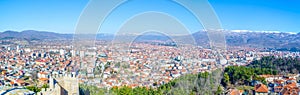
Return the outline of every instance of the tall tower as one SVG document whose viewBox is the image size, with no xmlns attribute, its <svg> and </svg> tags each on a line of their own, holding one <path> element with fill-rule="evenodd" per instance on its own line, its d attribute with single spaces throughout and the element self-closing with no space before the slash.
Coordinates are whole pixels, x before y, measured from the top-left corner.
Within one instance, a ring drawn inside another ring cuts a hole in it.
<svg viewBox="0 0 300 95">
<path fill-rule="evenodd" d="M 54 89 L 55 82 L 54 81 L 54 80 L 50 74 L 49 83 L 49 87 L 50 89 Z"/>
</svg>

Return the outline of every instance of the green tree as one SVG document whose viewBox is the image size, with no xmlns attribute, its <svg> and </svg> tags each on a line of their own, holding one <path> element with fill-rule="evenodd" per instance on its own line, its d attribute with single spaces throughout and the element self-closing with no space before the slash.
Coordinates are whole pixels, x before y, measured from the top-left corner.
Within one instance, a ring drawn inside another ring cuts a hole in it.
<svg viewBox="0 0 300 95">
<path fill-rule="evenodd" d="M 228 74 L 228 73 L 225 72 L 224 75 L 224 82 L 227 87 L 230 83 L 230 78 Z"/>
<path fill-rule="evenodd" d="M 47 84 L 43 84 L 41 88 L 49 88 L 49 85 Z"/>
<path fill-rule="evenodd" d="M 220 85 L 219 85 L 216 92 L 216 95 L 221 95 L 223 90 L 222 89 Z"/>
<path fill-rule="evenodd" d="M 41 89 L 35 86 L 29 86 L 25 87 L 25 88 L 36 93 L 41 91 Z"/>
</svg>

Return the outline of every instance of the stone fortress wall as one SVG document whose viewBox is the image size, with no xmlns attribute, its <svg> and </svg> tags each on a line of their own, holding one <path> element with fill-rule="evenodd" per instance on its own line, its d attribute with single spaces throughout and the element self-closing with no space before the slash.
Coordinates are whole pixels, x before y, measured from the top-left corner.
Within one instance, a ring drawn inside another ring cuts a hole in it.
<svg viewBox="0 0 300 95">
<path fill-rule="evenodd" d="M 42 89 L 42 91 L 36 94 L 39 95 L 79 95 L 79 88 L 78 79 L 76 78 L 74 73 L 72 74 L 56 75 L 50 76 L 49 81 L 49 88 L 45 89 Z"/>
</svg>

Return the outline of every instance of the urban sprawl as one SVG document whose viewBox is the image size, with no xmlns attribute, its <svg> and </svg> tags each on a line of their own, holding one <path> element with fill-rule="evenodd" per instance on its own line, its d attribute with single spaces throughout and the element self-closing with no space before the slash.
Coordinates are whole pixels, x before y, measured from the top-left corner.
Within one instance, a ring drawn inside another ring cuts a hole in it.
<svg viewBox="0 0 300 95">
<path fill-rule="evenodd" d="M 28 95 L 35 94 L 34 92 L 24 88 L 30 86 L 42 87 L 46 85 L 46 87 L 36 94 L 50 95 L 56 93 L 62 93 L 60 89 L 65 89 L 69 94 L 73 93 L 77 95 L 79 91 L 78 84 L 83 84 L 94 85 L 100 88 L 109 88 L 121 86 L 136 87 L 149 87 L 154 88 L 166 83 L 183 75 L 188 74 L 196 74 L 202 72 L 210 72 L 219 68 L 224 68 L 230 66 L 245 66 L 254 60 L 258 60 L 265 56 L 272 56 L 280 58 L 287 57 L 299 57 L 300 52 L 278 51 L 274 50 L 245 47 L 228 47 L 227 51 L 216 52 L 211 49 L 203 48 L 199 46 L 189 45 L 173 46 L 162 44 L 141 43 L 143 42 L 128 44 L 115 44 L 114 46 L 106 45 L 109 43 L 105 41 L 96 41 L 96 46 L 78 50 L 74 50 L 70 40 L 57 40 L 35 41 L 28 42 L 24 41 L 10 39 L 1 41 L 0 56 L 0 94 L 23 94 Z M 299 94 L 299 85 L 295 78 L 299 76 L 299 74 L 293 75 L 261 75 L 267 82 L 275 84 L 280 84 L 281 88 L 288 86 L 294 89 L 295 88 Z M 254 86 L 254 92 L 259 94 L 270 93 L 279 93 L 280 89 L 275 86 L 270 87 L 270 86 L 259 83 Z M 227 91 L 228 94 L 239 95 L 243 92 L 234 88 Z M 218 56 L 222 54 L 222 58 Z"/>
</svg>

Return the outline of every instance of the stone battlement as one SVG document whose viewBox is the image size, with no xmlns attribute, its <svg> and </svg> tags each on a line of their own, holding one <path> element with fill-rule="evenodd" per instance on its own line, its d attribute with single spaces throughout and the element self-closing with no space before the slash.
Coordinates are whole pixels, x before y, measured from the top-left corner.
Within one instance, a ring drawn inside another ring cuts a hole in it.
<svg viewBox="0 0 300 95">
<path fill-rule="evenodd" d="M 61 75 L 63 74 L 57 75 L 51 75 L 49 79 L 49 88 L 45 89 L 41 89 L 43 90 L 36 95 L 79 95 L 79 87 L 78 80 L 75 75 L 74 73 L 70 73 L 72 74 L 67 74 Z"/>
</svg>

